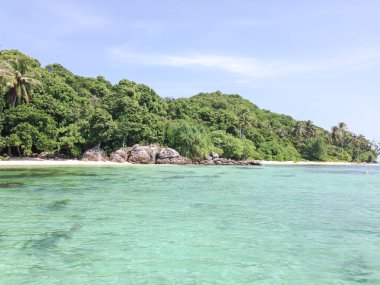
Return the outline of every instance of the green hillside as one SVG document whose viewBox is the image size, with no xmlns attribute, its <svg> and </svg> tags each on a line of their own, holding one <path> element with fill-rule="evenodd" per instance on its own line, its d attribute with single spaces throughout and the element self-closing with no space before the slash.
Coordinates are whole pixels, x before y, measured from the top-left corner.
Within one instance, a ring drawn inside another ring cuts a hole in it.
<svg viewBox="0 0 380 285">
<path fill-rule="evenodd" d="M 98 145 L 108 152 L 137 143 L 147 144 L 156 143 L 177 149 L 180 153 L 193 159 L 201 159 L 214 151 L 227 158 L 238 159 L 294 160 L 343 161 L 371 162 L 376 160 L 378 148 L 363 136 L 351 133 L 343 122 L 328 131 L 315 125 L 310 121 L 298 121 L 289 116 L 275 113 L 259 108 L 251 102 L 238 95 L 226 95 L 218 91 L 213 93 L 201 93 L 189 98 L 162 98 L 150 87 L 124 79 L 114 85 L 101 76 L 90 78 L 78 76 L 56 63 L 42 68 L 39 62 L 15 50 L 7 50 L 0 53 L 0 93 L 0 155 L 28 156 L 33 153 L 46 152 L 72 157 L 78 157 L 87 149 Z"/>
</svg>

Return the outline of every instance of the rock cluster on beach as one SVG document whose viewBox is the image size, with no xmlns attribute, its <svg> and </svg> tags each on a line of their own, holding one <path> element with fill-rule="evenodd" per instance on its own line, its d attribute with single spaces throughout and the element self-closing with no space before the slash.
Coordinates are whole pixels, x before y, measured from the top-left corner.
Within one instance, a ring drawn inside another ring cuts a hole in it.
<svg viewBox="0 0 380 285">
<path fill-rule="evenodd" d="M 82 157 L 82 161 L 108 161 L 108 158 L 105 152 L 100 148 L 96 147 L 88 150 L 84 153 Z"/>
<path fill-rule="evenodd" d="M 238 161 L 230 159 L 224 158 L 220 158 L 218 154 L 214 152 L 212 152 L 210 156 L 209 155 L 206 159 L 196 162 L 195 163 L 195 164 L 204 165 L 260 165 L 262 164 L 258 161 L 254 160 L 238 160 Z"/>
<path fill-rule="evenodd" d="M 82 157 L 82 161 L 107 161 L 121 163 L 148 164 L 167 164 L 184 165 L 188 164 L 203 165 L 261 165 L 260 162 L 253 160 L 247 160 L 237 161 L 225 158 L 220 158 L 217 153 L 213 152 L 206 159 L 194 162 L 188 158 L 180 155 L 175 149 L 160 146 L 155 144 L 145 145 L 137 144 L 131 147 L 122 148 L 112 153 L 109 158 L 103 150 L 99 148 L 93 148 L 86 151 Z"/>
<path fill-rule="evenodd" d="M 84 161 L 108 161 L 120 163 L 124 163 L 126 162 L 138 164 L 175 164 L 179 165 L 192 164 L 192 161 L 188 158 L 181 156 L 176 150 L 169 148 L 165 147 L 161 147 L 155 144 L 152 144 L 145 146 L 137 144 L 133 146 L 126 148 L 122 148 L 112 153 L 109 158 L 107 156 L 104 151 L 99 148 L 93 148 L 88 150 L 83 154 L 82 159 Z"/>
</svg>

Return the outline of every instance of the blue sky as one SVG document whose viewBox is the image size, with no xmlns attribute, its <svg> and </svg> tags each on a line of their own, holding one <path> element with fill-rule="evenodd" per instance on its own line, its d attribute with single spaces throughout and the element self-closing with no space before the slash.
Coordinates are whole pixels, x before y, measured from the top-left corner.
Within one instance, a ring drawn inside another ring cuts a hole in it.
<svg viewBox="0 0 380 285">
<path fill-rule="evenodd" d="M 239 94 L 263 108 L 290 115 L 299 120 L 310 120 L 327 129 L 341 121 L 346 122 L 352 131 L 366 135 L 370 139 L 380 140 L 380 16 L 380 1 L 363 0 L 269 1 L 252 0 L 184 1 L 155 0 L 123 1 L 110 0 L 104 1 L 69 0 L 65 1 L 33 0 L 0 0 L 1 49 L 17 49 L 40 60 L 42 64 L 60 63 L 75 73 L 84 76 L 103 75 L 114 83 L 124 78 L 149 85 L 162 97 L 187 97 L 202 92 L 219 90 L 225 93 Z"/>
</svg>

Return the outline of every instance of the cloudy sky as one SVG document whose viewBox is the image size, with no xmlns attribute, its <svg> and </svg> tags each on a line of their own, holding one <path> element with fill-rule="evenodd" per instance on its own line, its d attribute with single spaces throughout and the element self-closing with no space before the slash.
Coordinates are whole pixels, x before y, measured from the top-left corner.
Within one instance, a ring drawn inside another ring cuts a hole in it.
<svg viewBox="0 0 380 285">
<path fill-rule="evenodd" d="M 225 93 L 239 94 L 263 108 L 290 115 L 299 120 L 310 120 L 327 129 L 341 121 L 346 122 L 352 131 L 366 135 L 370 139 L 380 140 L 380 0 L 299 0 L 232 0 L 194 0 L 190 1 L 150 0 L 101 1 L 79 0 L 0 0 L 1 49 L 17 49 L 40 60 L 42 64 L 60 63 L 75 73 L 84 76 L 103 75 L 114 83 L 124 78 L 149 85 L 162 97 L 187 97 L 202 92 L 219 90 Z"/>
</svg>

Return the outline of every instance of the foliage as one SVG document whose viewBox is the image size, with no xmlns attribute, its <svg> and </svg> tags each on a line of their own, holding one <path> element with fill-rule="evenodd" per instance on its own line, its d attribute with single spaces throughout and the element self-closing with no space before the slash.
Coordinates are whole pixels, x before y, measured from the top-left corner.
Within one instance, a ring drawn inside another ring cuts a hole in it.
<svg viewBox="0 0 380 285">
<path fill-rule="evenodd" d="M 223 131 L 219 130 L 220 131 L 214 131 L 211 135 L 213 144 L 222 150 L 222 154 L 227 157 L 240 160 L 243 159 L 249 159 L 259 158 L 255 150 L 255 146 L 251 140 L 245 139 L 237 138 Z"/>
<path fill-rule="evenodd" d="M 326 160 L 327 156 L 327 150 L 326 145 L 322 137 L 314 137 L 307 140 L 304 147 L 304 151 L 303 154 L 307 159 L 312 160 L 322 161 Z"/>
<path fill-rule="evenodd" d="M 175 121 L 170 121 L 166 124 L 165 143 L 168 146 L 176 149 L 180 153 L 185 156 L 196 159 L 201 159 L 208 155 L 213 149 L 210 137 L 205 127 L 193 123 L 188 121 L 182 120 L 177 120 Z"/>
<path fill-rule="evenodd" d="M 219 91 L 199 94 L 189 98 L 161 98 L 151 87 L 125 79 L 114 85 L 101 76 L 90 78 L 76 75 L 59 64 L 52 64 L 43 68 L 38 61 L 27 56 L 16 50 L 9 50 L 0 52 L 0 154 L 25 155 L 42 151 L 78 157 L 86 149 L 100 144 L 105 150 L 109 152 L 121 147 L 140 143 L 144 144 L 157 143 L 177 149 L 181 154 L 194 159 L 202 159 L 214 151 L 227 158 L 240 159 L 291 160 L 320 160 L 369 162 L 375 161 L 380 152 L 379 144 L 367 140 L 364 136 L 351 133 L 343 121 L 328 131 L 315 125 L 310 121 L 298 121 L 289 116 L 258 108 L 255 104 L 235 94 L 226 95 Z"/>
</svg>

